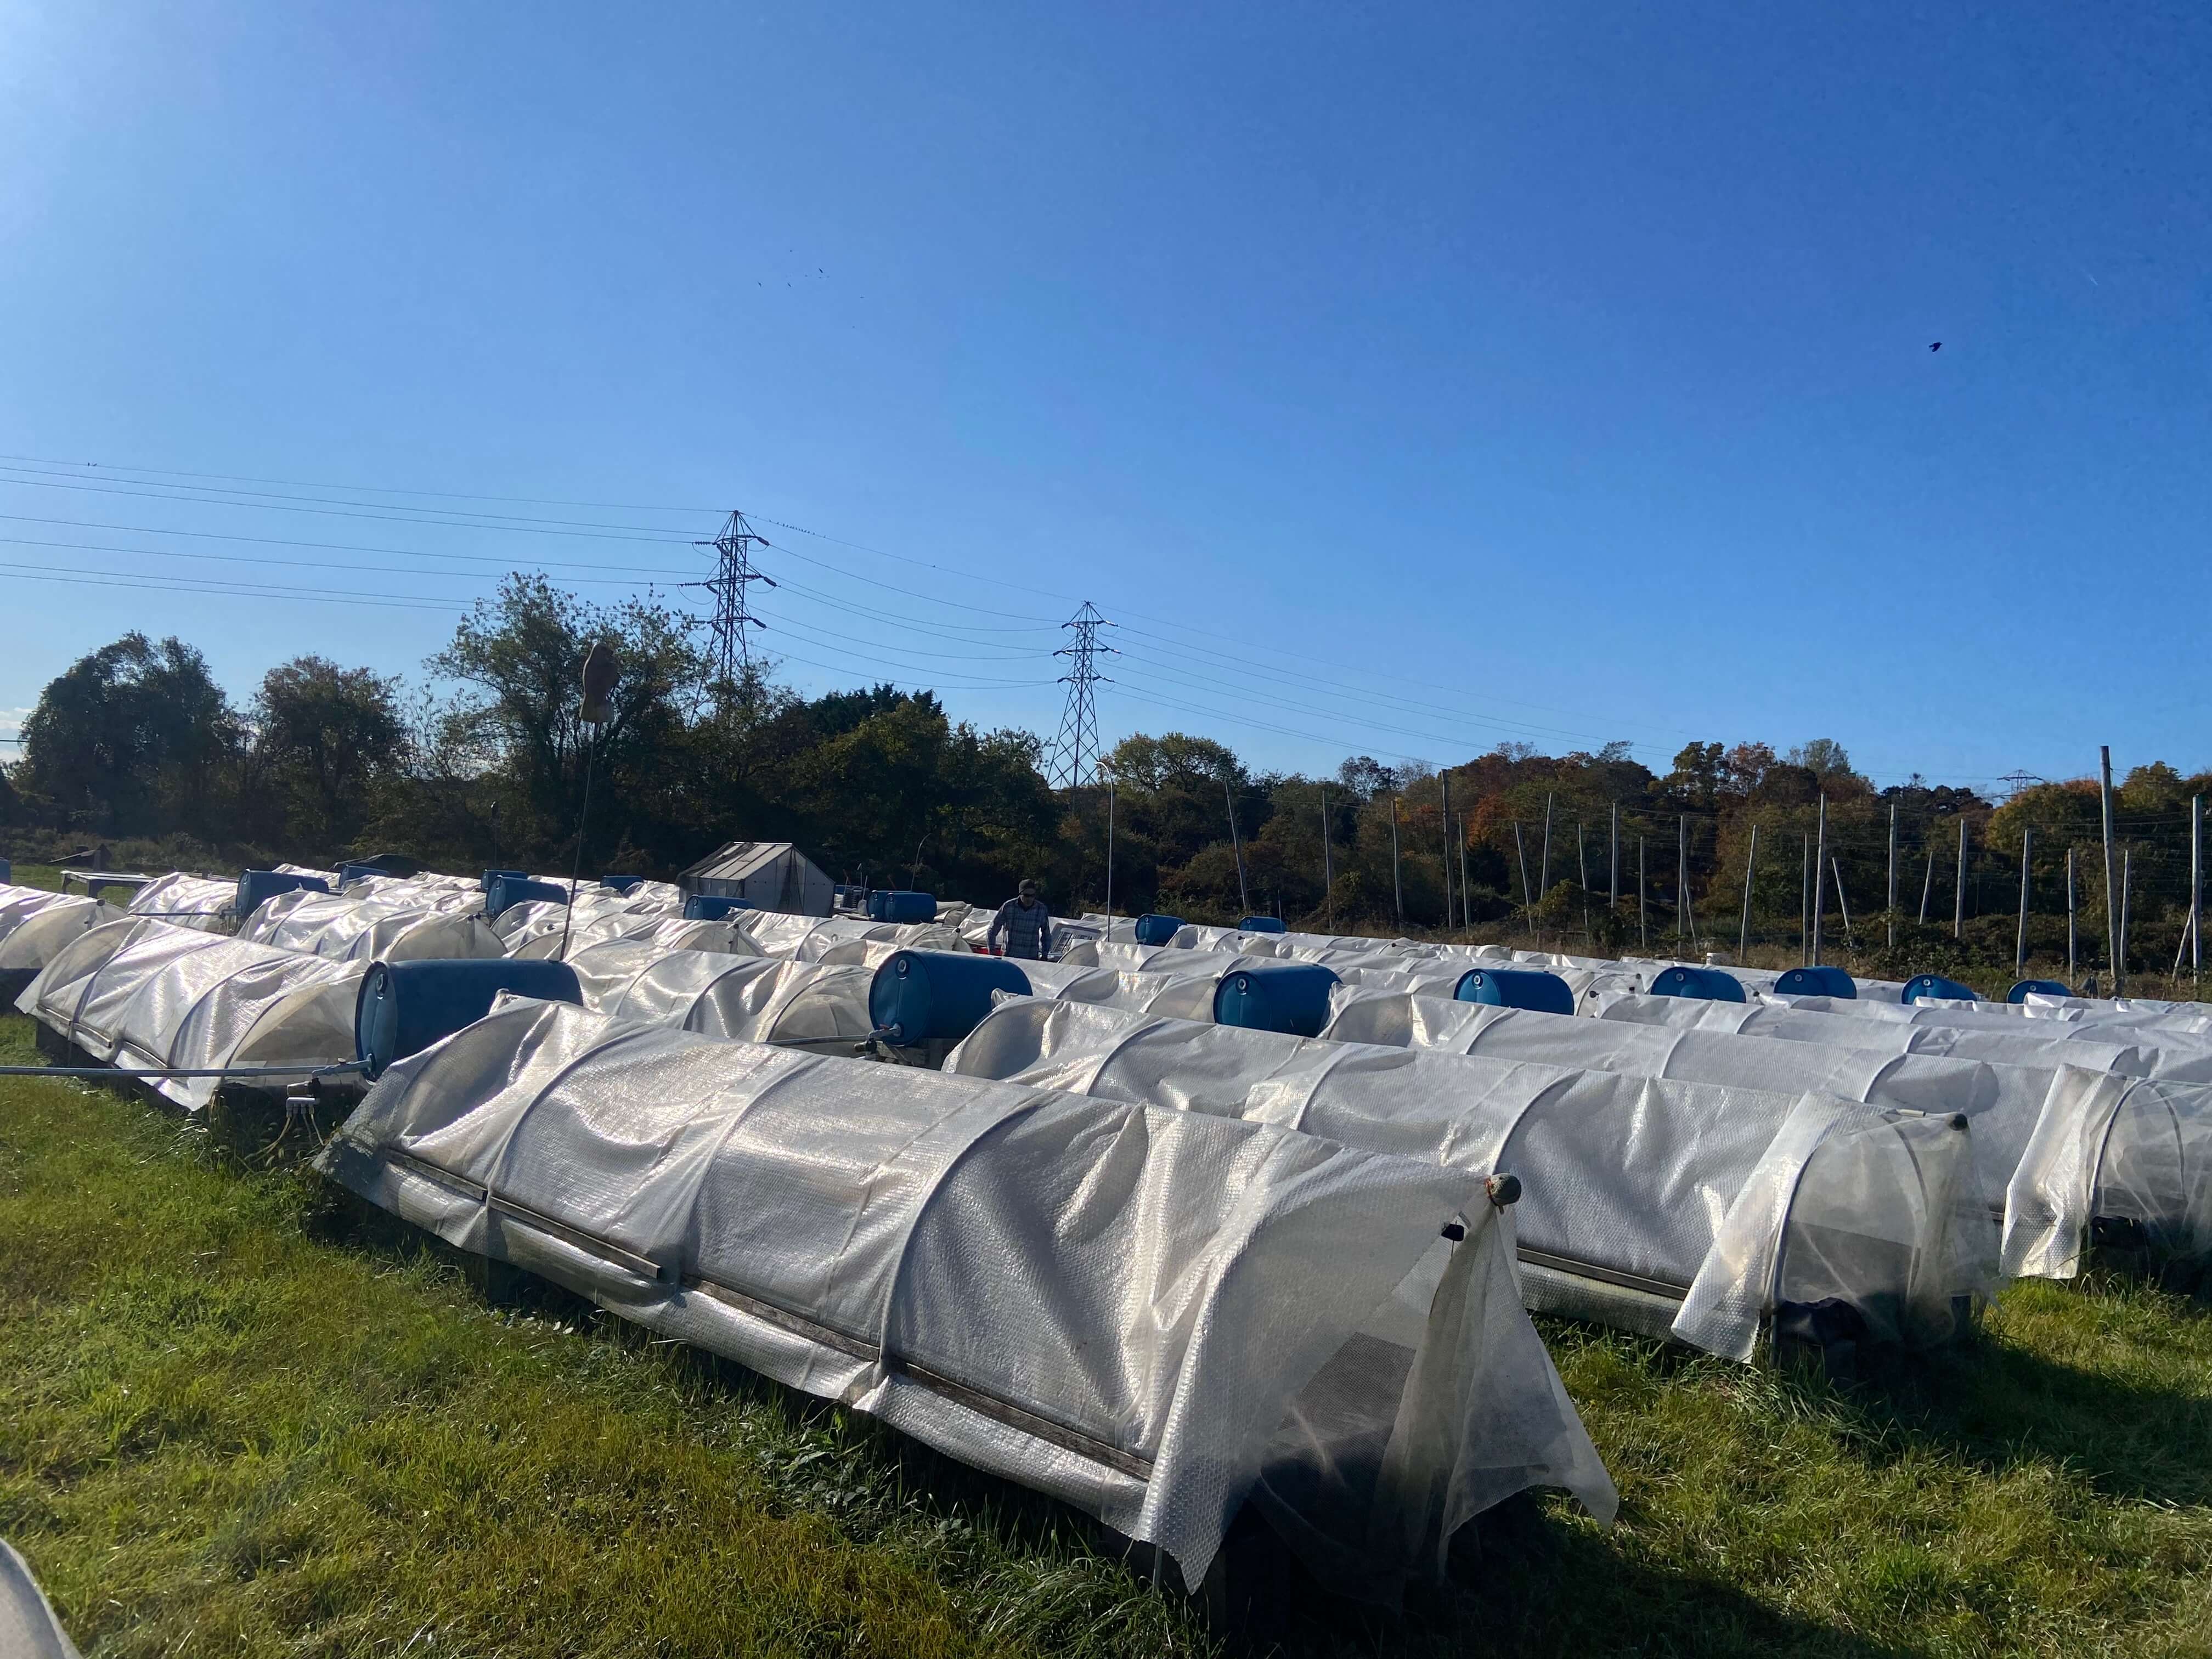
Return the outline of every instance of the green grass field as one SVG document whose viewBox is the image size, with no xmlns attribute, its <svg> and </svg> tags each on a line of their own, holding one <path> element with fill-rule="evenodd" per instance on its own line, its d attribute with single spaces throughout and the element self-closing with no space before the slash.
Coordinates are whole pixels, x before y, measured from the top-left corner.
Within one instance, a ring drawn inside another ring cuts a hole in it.
<svg viewBox="0 0 2212 1659">
<path fill-rule="evenodd" d="M 2212 1652 L 2212 1326 L 2203 1306 L 2124 1282 L 2013 1287 L 1973 1344 L 1930 1360 L 1901 1360 L 1853 1390 L 1554 1322 L 1545 1334 L 1625 1497 L 1622 1522 L 1601 1531 L 1557 1501 L 1513 1507 L 1461 1553 L 1454 1584 L 1390 1619 L 1299 1597 L 1261 1640 L 1209 1635 L 1181 1604 L 1135 1582 L 1074 1516 L 851 1418 L 684 1349 L 653 1342 L 552 1291 L 494 1306 L 465 1273 L 394 1224 L 362 1223 L 309 1175 L 217 1168 L 195 1136 L 141 1103 L 60 1081 L 0 1079 L 0 1532 L 23 1550 L 88 1655 L 1314 1654 L 2197 1654 Z M 27 1021 L 0 1020 L 7 1063 L 33 1060 Z"/>
</svg>

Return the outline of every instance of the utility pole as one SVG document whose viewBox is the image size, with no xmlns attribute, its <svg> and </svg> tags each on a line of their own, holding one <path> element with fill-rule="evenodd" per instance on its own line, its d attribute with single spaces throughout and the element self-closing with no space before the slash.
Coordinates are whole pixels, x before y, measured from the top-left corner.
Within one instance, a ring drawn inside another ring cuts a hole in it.
<svg viewBox="0 0 2212 1659">
<path fill-rule="evenodd" d="M 1686 945 L 1691 938 L 1691 927 L 1689 920 L 1689 878 L 1687 864 L 1687 842 L 1686 814 L 1679 814 L 1678 818 L 1678 940 Z"/>
<path fill-rule="evenodd" d="M 1645 836 L 1639 835 L 1638 838 L 1638 889 L 1640 951 L 1648 953 L 1649 947 L 1646 898 L 1648 889 Z"/>
<path fill-rule="evenodd" d="M 1824 792 L 1820 795 L 1817 823 L 1817 838 L 1814 860 L 1810 948 L 1812 965 L 1820 965 L 1823 952 L 1825 895 L 1827 854 L 1826 838 L 1826 796 Z"/>
<path fill-rule="evenodd" d="M 2121 930 L 2121 908 L 2116 860 L 2111 757 L 2108 745 L 2100 747 L 2100 801 L 2105 871 L 2108 942 L 2115 998 L 2123 994 L 2124 981 Z"/>
<path fill-rule="evenodd" d="M 2202 848 L 2203 814 L 2203 797 L 2199 794 L 2192 797 L 2191 811 L 2191 892 L 2190 915 L 2192 980 L 2200 979 L 2202 962 L 2203 869 Z"/>
<path fill-rule="evenodd" d="M 1445 907 L 1444 930 L 1448 934 L 1453 925 L 1453 879 L 1451 867 L 1450 838 L 1451 819 L 1448 772 L 1440 771 L 1438 775 L 1442 816 L 1439 853 L 1444 886 Z"/>
<path fill-rule="evenodd" d="M 2131 847 L 2122 852 L 2118 947 L 2118 954 L 2116 957 L 2113 994 L 2116 999 L 2124 994 L 2124 981 L 2122 978 L 2125 963 L 2131 892 Z"/>
<path fill-rule="evenodd" d="M 1469 890 L 1467 864 L 1467 841 L 1463 820 L 1460 823 L 1457 841 L 1462 899 L 1462 943 L 1471 943 L 1471 910 L 1468 902 Z"/>
<path fill-rule="evenodd" d="M 1752 905 L 1753 876 L 1759 828 L 1755 821 L 1752 827 L 1747 858 L 1743 903 L 1740 927 L 1738 961 L 1741 962 L 1747 954 L 1748 930 Z"/>
<path fill-rule="evenodd" d="M 1095 693 L 1096 685 L 1113 683 L 1096 669 L 1098 656 L 1115 653 L 1114 648 L 1099 642 L 1099 629 L 1111 625 L 1087 599 L 1074 617 L 1061 626 L 1071 633 L 1070 643 L 1053 654 L 1070 659 L 1071 669 L 1060 681 L 1069 688 L 1059 732 L 1048 752 L 1048 777 L 1054 788 L 1080 787 L 1095 778 L 1100 750 Z"/>
<path fill-rule="evenodd" d="M 1589 926 L 1589 893 L 1583 821 L 1578 817 L 1577 823 L 1577 840 L 1578 881 L 1583 895 L 1583 917 L 1586 946 L 1592 943 Z"/>
<path fill-rule="evenodd" d="M 1241 841 L 1229 776 L 1225 770 L 1222 778 L 1239 884 L 1242 915 L 1249 915 L 1250 911 L 1245 872 L 1241 852 Z"/>
<path fill-rule="evenodd" d="M 1887 857 L 1887 944 L 1893 950 L 1896 941 L 1898 901 L 1898 805 L 1893 799 L 1889 817 Z"/>
<path fill-rule="evenodd" d="M 1918 912 L 1918 923 L 1925 927 L 1932 894 L 1933 866 L 1936 854 L 1931 836 L 1928 844 L 1927 864 L 1923 884 L 1923 892 Z"/>
<path fill-rule="evenodd" d="M 1333 897 L 1333 855 L 1330 840 L 1327 792 L 1326 786 L 1322 786 L 1320 795 L 1322 847 L 1324 867 L 1324 916 L 1330 933 L 1334 934 Z"/>
<path fill-rule="evenodd" d="M 2023 977 L 2026 960 L 2027 918 L 2030 897 L 2030 864 L 2033 831 L 2031 827 L 2024 825 L 2022 830 L 2022 845 L 2015 957 L 2015 977 Z"/>
<path fill-rule="evenodd" d="M 1830 860 L 1830 868 L 1835 880 L 1841 917 L 1846 931 L 1847 950 L 1856 951 L 1856 945 L 1843 875 L 1838 860 L 1832 857 Z"/>
<path fill-rule="evenodd" d="M 1107 848 L 1105 913 L 1108 924 L 1107 935 L 1110 939 L 1113 918 L 1113 880 L 1115 857 L 1115 783 L 1110 774 L 1108 779 L 1108 844 Z"/>
<path fill-rule="evenodd" d="M 1405 921 L 1401 869 L 1400 825 L 1400 797 L 1393 793 L 1391 817 L 1394 898 L 1398 930 L 1403 934 Z"/>
<path fill-rule="evenodd" d="M 1534 902 L 1531 891 L 1522 827 L 1517 818 L 1513 823 L 1516 850 L 1516 858 L 1524 897 L 1524 914 L 1528 932 L 1535 933 Z"/>
<path fill-rule="evenodd" d="M 719 558 L 715 575 L 703 581 L 680 584 L 706 590 L 713 598 L 714 608 L 711 617 L 690 619 L 695 626 L 702 623 L 711 630 L 715 672 L 714 694 L 719 703 L 727 704 L 751 678 L 754 665 L 750 653 L 749 629 L 766 628 L 766 623 L 750 611 L 748 588 L 756 580 L 774 588 L 778 583 L 752 565 L 752 548 L 769 546 L 767 540 L 754 532 L 742 513 L 732 510 L 716 539 L 693 544 L 714 549 Z"/>
<path fill-rule="evenodd" d="M 1810 833 L 1801 832 L 1802 842 L 1801 881 L 1801 956 L 1802 965 L 1812 966 L 1812 848 Z"/>
<path fill-rule="evenodd" d="M 1965 909 L 1968 838 L 1968 822 L 1962 811 L 1959 822 L 1959 848 L 1954 915 L 1954 939 L 1962 939 Z"/>
<path fill-rule="evenodd" d="M 1619 890 L 1620 867 L 1620 812 L 1618 802 L 1611 805 L 1611 822 L 1609 842 L 1609 907 L 1617 909 L 1620 901 Z"/>
<path fill-rule="evenodd" d="M 2067 851 L 2066 867 L 2066 903 L 2068 935 L 2067 953 L 2067 973 L 2069 989 L 2074 985 L 2076 973 L 2077 944 L 2076 936 L 2075 851 L 2070 845 Z"/>
</svg>

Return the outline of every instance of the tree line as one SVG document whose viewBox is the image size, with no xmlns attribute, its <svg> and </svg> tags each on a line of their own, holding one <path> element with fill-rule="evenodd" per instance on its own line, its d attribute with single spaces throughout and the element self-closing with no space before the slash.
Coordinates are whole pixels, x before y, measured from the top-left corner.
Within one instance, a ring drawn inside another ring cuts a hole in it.
<svg viewBox="0 0 2212 1659">
<path fill-rule="evenodd" d="M 1103 760 L 1100 783 L 1055 793 L 1045 781 L 1037 736 L 953 720 L 934 694 L 880 684 L 805 698 L 758 668 L 719 683 L 684 618 L 652 598 L 596 606 L 533 575 L 514 574 L 463 619 L 419 684 L 308 655 L 273 668 L 244 702 L 234 702 L 191 645 L 133 633 L 84 657 L 46 688 L 23 727 L 21 759 L 0 773 L 0 836 L 21 856 L 95 839 L 164 842 L 172 858 L 228 864 L 399 851 L 439 867 L 569 868 L 589 788 L 582 860 L 589 870 L 669 875 L 728 839 L 793 840 L 836 877 L 993 902 L 1032 875 L 1065 911 L 1103 904 L 1111 856 L 1114 907 L 1220 921 L 1257 911 L 1306 928 L 1525 939 L 1590 951 L 1733 948 L 1745 926 L 1754 940 L 1790 945 L 1804 933 L 1825 803 L 1820 911 L 1829 950 L 1871 972 L 2012 961 L 2024 835 L 2029 839 L 2030 954 L 2063 960 L 2069 851 L 2079 963 L 2100 962 L 2106 927 L 2100 801 L 2093 780 L 2033 785 L 2002 803 L 1916 778 L 1879 790 L 1826 738 L 1781 752 L 1761 742 L 1688 744 L 1662 775 L 1633 758 L 1626 743 L 1553 757 L 1516 743 L 1443 768 L 1350 757 L 1330 777 L 1254 770 L 1222 743 L 1180 732 L 1127 737 Z M 2130 854 L 2127 913 L 2134 967 L 2168 967 L 2189 908 L 2191 801 L 2212 779 L 2155 763 L 2130 770 L 2116 792 L 2117 836 Z M 594 732 L 578 723 L 580 663 L 604 640 L 623 666 L 607 720 Z M 1890 915 L 1892 822 L 1896 829 L 1897 915 Z"/>
</svg>

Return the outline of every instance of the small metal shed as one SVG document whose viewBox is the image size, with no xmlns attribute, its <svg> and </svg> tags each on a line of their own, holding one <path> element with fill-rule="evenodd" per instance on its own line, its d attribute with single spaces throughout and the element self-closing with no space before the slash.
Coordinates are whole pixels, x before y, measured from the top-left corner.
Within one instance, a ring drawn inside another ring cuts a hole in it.
<svg viewBox="0 0 2212 1659">
<path fill-rule="evenodd" d="M 757 908 L 796 915 L 825 917 L 832 914 L 834 884 L 830 876 L 790 842 L 732 842 L 683 872 L 678 880 L 684 893 L 741 899 Z"/>
</svg>

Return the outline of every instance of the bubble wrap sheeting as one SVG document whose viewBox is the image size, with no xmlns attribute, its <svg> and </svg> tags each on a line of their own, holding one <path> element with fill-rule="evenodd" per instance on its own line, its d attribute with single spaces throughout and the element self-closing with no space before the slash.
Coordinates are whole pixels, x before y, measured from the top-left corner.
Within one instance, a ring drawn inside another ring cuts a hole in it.
<svg viewBox="0 0 2212 1659">
<path fill-rule="evenodd" d="M 1167 1551 L 1191 1584 L 1204 1577 L 1230 1517 L 1264 1486 L 1285 1500 L 1327 1571 L 1331 1547 L 1364 1557 L 1368 1583 L 1384 1583 L 1461 1516 L 1532 1484 L 1565 1484 L 1608 1516 L 1613 1493 L 1524 1314 L 1498 1290 L 1510 1235 L 1463 1174 L 1274 1129 L 638 1026 L 561 1005 L 506 999 L 483 1020 L 390 1070 L 343 1126 L 320 1162 L 325 1174 L 465 1249 L 520 1262 L 653 1329 L 724 1353 L 789 1385 L 876 1414 L 960 1459 L 1063 1498 Z M 1366 1387 L 1345 1389 L 1346 1357 L 1380 1352 Z M 1456 1249 L 1437 1237 L 1455 1215 L 1472 1229 Z"/>
<path fill-rule="evenodd" d="M 41 969 L 63 948 L 89 928 L 125 917 L 125 912 L 90 898 L 0 884 L 0 971 L 22 971 Z"/>
<path fill-rule="evenodd" d="M 878 960 L 897 949 L 961 951 L 969 949 L 958 929 L 943 923 L 894 924 L 845 915 L 822 918 L 766 912 L 742 912 L 733 917 L 763 955 L 799 962 L 860 964 L 868 963 L 870 945 L 885 945 L 891 948 L 878 953 Z"/>
<path fill-rule="evenodd" d="M 656 951 L 687 951 L 758 959 L 764 954 L 734 920 L 687 920 L 678 917 L 629 919 L 623 931 L 609 934 L 606 938 L 648 946 Z M 574 964 L 580 951 L 573 939 L 567 959 Z M 587 945 L 605 941 L 592 939 Z"/>
<path fill-rule="evenodd" d="M 1062 963 L 1024 962 L 1020 964 L 1036 996 L 1105 1005 L 1200 1022 L 1210 1022 L 1213 1017 L 1213 996 L 1218 983 L 1218 975 L 1135 972 L 1104 968 L 1086 968 Z"/>
<path fill-rule="evenodd" d="M 2076 1276 L 2090 1244 L 2090 1221 L 2100 1217 L 2136 1222 L 2157 1247 L 2190 1256 L 2212 1253 L 2212 1086 L 2069 1069 L 2062 1071 L 2053 1102 L 2015 1174 L 2008 1201 L 2002 1262 L 2008 1273 L 2063 1279 Z M 2062 1091 L 2069 1109 L 2056 1109 Z"/>
<path fill-rule="evenodd" d="M 87 932 L 55 957 L 26 990 L 18 1006 L 100 1061 L 126 1067 L 195 1069 L 298 1062 L 306 1069 L 346 1060 L 354 1056 L 353 1007 L 365 963 L 337 962 L 143 918 L 127 918 Z M 149 1079 L 150 1086 L 187 1111 L 204 1109 L 220 1084 L 217 1079 Z"/>
<path fill-rule="evenodd" d="M 566 928 L 572 950 L 580 933 L 593 942 L 647 931 L 653 924 L 681 915 L 682 900 L 646 896 L 643 886 L 629 895 L 617 894 L 590 884 L 577 884 L 574 906 L 555 900 L 531 900 L 508 907 L 489 923 L 507 955 L 550 957 L 558 952 L 558 939 Z M 567 892 L 571 884 L 566 877 L 541 878 Z M 554 943 L 534 949 L 528 948 L 550 937 Z M 483 896 L 478 892 L 472 902 L 480 910 Z"/>
<path fill-rule="evenodd" d="M 1218 975 L 1237 968 L 1266 963 L 1273 958 L 1253 953 L 1226 950 L 1186 949 L 1179 946 L 1146 946 L 1129 942 L 1109 941 L 1083 951 L 1071 951 L 1063 960 L 1071 964 L 1094 966 L 1130 972 Z"/>
<path fill-rule="evenodd" d="M 231 908 L 236 896 L 236 883 L 173 872 L 146 884 L 133 896 L 127 910 L 131 915 L 158 917 L 174 926 L 212 931 L 227 931 L 232 919 Z"/>
<path fill-rule="evenodd" d="M 1915 1012 L 1930 1012 L 1931 1020 L 1940 1022 L 1946 1011 L 1993 1015 L 2040 1035 L 2056 1025 L 2097 1040 L 2165 1043 L 2186 1048 L 2205 1047 L 2212 1024 L 2203 1005 L 2119 1000 L 2032 997 L 2021 1005 L 1923 999 L 1914 1006 Z M 1996 1019 L 1977 1019 L 1974 1024 L 1995 1027 Z"/>
<path fill-rule="evenodd" d="M 501 939 L 479 915 L 448 904 L 442 907 L 378 896 L 357 897 L 351 892 L 328 895 L 302 890 L 264 900 L 239 927 L 240 939 L 362 965 L 376 961 L 498 957 L 504 953 Z"/>
<path fill-rule="evenodd" d="M 690 951 L 666 951 L 646 941 L 613 941 L 571 956 L 586 1009 L 605 1015 L 719 1037 L 781 1046 L 829 1045 L 848 1055 L 872 1029 L 867 1004 L 873 971 L 866 966 L 796 962 Z"/>
<path fill-rule="evenodd" d="M 2189 1030 L 2212 1030 L 2212 1006 L 2202 1002 L 2183 1002 L 2137 998 L 2091 999 L 2074 997 L 2059 998 L 2031 992 L 2021 1005 L 2011 1005 L 2026 1017 L 2099 1020 L 2116 1017 L 2144 1023 L 2176 1024 Z"/>
<path fill-rule="evenodd" d="M 1508 1169 L 1525 1184 L 1516 1220 L 1522 1248 L 1597 1270 L 1689 1291 L 1703 1322 L 1677 1334 L 1718 1352 L 1747 1357 L 1777 1289 L 1762 1266 L 1784 1258 L 1791 1220 L 1788 1197 L 1808 1157 L 1831 1135 L 1869 1143 L 1859 1162 L 1881 1164 L 1900 1115 L 1829 1099 L 1580 1071 L 1531 1062 L 1322 1041 L 1169 1020 L 1093 1005 L 1009 998 L 946 1058 L 946 1070 L 1089 1095 L 1279 1124 L 1355 1146 L 1436 1160 L 1477 1176 Z M 1863 1229 L 1867 1248 L 1853 1298 L 1870 1311 L 1905 1305 L 1917 1264 L 1953 1262 L 1954 1188 L 1930 1194 L 1917 1174 L 1910 1188 L 1882 1192 Z M 1715 1249 L 1735 1207 L 1745 1201 L 1759 1206 L 1729 1237 L 1763 1224 L 1775 1234 L 1769 1249 Z M 1986 1273 L 1969 1272 L 1954 1294 L 1985 1290 Z M 1953 1131 L 1956 1162 L 1971 1158 L 1969 1135 Z M 1796 1140 L 1778 1143 L 1784 1122 L 1805 1125 Z M 1889 1242 L 1901 1232 L 1913 1240 L 1901 1257 Z M 1610 1305 L 1576 1309 L 1604 1319 Z"/>
<path fill-rule="evenodd" d="M 2045 1067 L 2072 1065 L 2146 1076 L 2161 1065 L 2172 1063 L 2154 1048 L 2100 1041 L 2066 1027 L 1958 1028 L 1853 1018 L 1807 1008 L 1808 998 L 1790 1005 L 1727 1004 L 1690 999 L 1639 995 L 1605 998 L 1595 1012 L 1600 1019 L 1727 1031 L 1888 1052 L 1936 1054 Z"/>
<path fill-rule="evenodd" d="M 566 958 L 562 958 L 563 936 L 560 925 L 560 907 L 553 906 L 550 926 L 524 931 L 507 952 L 518 959 L 574 959 L 581 950 L 612 941 L 634 941 L 651 944 L 662 950 L 698 950 L 750 957 L 760 957 L 763 952 L 732 917 L 717 921 L 688 920 L 665 913 L 634 914 L 614 912 L 595 915 L 572 927 L 566 937 Z"/>
<path fill-rule="evenodd" d="M 1990 1213 L 2000 1213 L 2010 1180 L 2050 1094 L 2057 1069 L 1797 1042 L 1688 1026 L 1657 1026 L 1462 1003 L 1431 996 L 1339 987 L 1323 1039 L 1433 1048 L 1618 1073 L 1745 1087 L 1794 1096 L 1808 1092 L 1941 1115 L 1962 1113 L 1972 1118 L 1978 1188 Z"/>
<path fill-rule="evenodd" d="M 21 1555 L 3 1540 L 0 1540 L 0 1654 L 9 1659 L 80 1659 L 79 1651 L 70 1641 Z"/>
</svg>

